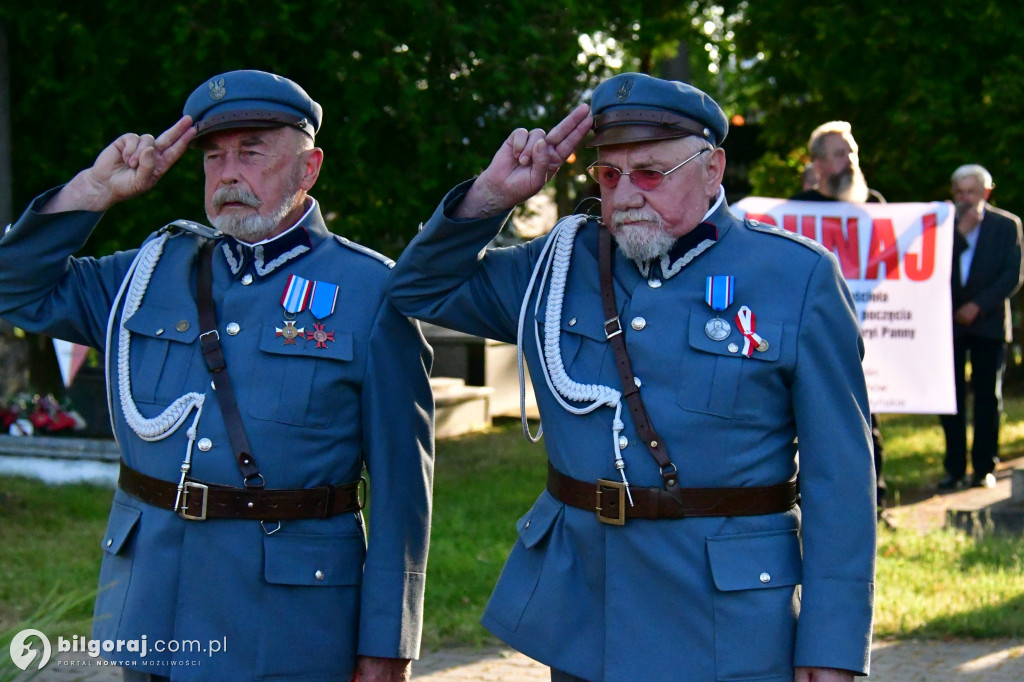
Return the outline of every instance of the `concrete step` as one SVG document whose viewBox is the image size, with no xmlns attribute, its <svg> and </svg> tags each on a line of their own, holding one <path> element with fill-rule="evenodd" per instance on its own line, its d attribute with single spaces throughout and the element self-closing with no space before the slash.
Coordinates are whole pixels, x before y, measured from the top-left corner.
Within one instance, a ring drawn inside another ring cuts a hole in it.
<svg viewBox="0 0 1024 682">
<path fill-rule="evenodd" d="M 448 438 L 485 429 L 491 426 L 490 400 L 495 390 L 489 387 L 466 386 L 463 379 L 447 377 L 432 377 L 430 381 L 434 394 L 435 408 L 435 438 L 439 439 Z"/>
</svg>

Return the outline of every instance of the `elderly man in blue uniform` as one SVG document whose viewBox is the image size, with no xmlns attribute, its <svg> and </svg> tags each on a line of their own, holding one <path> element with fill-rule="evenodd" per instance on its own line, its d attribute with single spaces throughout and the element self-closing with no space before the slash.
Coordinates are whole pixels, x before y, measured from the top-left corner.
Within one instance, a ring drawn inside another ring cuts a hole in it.
<svg viewBox="0 0 1024 682">
<path fill-rule="evenodd" d="M 427 377 L 432 356 L 415 323 L 398 313 L 384 298 L 390 261 L 327 230 L 318 203 L 308 194 L 319 174 L 324 152 L 313 145 L 323 110 L 294 82 L 267 72 L 235 71 L 215 77 L 192 92 L 180 121 L 159 136 L 124 134 L 67 184 L 39 196 L 0 241 L 0 315 L 21 327 L 105 350 L 112 418 L 123 459 L 106 535 L 92 637 L 102 642 L 133 641 L 147 646 L 104 654 L 125 664 L 127 679 L 405 680 L 419 647 L 432 480 L 432 401 Z M 192 144 L 203 152 L 206 215 L 214 228 L 179 220 L 149 236 L 141 248 L 96 259 L 74 257 L 108 207 L 151 189 Z M 364 466 L 373 496 L 373 525 L 367 544 L 361 510 L 365 493 Z"/>
<path fill-rule="evenodd" d="M 593 119 L 583 104 L 551 130 L 514 130 L 479 177 L 453 189 L 400 258 L 389 283 L 390 298 L 403 313 L 464 331 L 520 344 L 534 380 L 549 463 L 548 487 L 517 525 L 519 535 L 482 619 L 485 626 L 510 645 L 551 666 L 554 680 L 844 680 L 868 671 L 872 612 L 875 515 L 867 399 L 861 364 L 862 345 L 852 301 L 833 257 L 817 245 L 784 231 L 736 219 L 725 205 L 723 188 L 725 115 L 711 97 L 688 85 L 633 73 L 606 80 L 593 91 Z M 599 161 L 589 170 L 601 187 L 601 220 L 575 215 L 562 220 L 550 234 L 521 246 L 483 251 L 517 204 L 539 191 L 592 128 Z M 793 483 L 799 465 L 803 498 L 798 508 Z"/>
</svg>

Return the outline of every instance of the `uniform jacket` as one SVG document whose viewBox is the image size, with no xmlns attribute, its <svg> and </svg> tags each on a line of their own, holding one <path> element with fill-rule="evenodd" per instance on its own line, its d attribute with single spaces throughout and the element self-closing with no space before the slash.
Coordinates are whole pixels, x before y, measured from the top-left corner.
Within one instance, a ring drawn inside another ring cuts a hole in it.
<svg viewBox="0 0 1024 682">
<path fill-rule="evenodd" d="M 99 640 L 148 640 L 148 656 L 106 653 L 108 659 L 133 661 L 140 670 L 179 679 L 230 679 L 349 680 L 356 654 L 409 658 L 418 656 L 432 486 L 432 400 L 427 378 L 432 355 L 417 327 L 385 301 L 383 288 L 389 272 L 383 258 L 328 233 L 315 201 L 296 229 L 308 233 L 308 243 L 270 260 L 258 247 L 249 262 L 219 246 L 214 250 L 213 287 L 220 336 L 244 426 L 267 488 L 305 488 L 356 481 L 365 466 L 369 474 L 373 525 L 367 546 L 361 513 L 286 522 L 271 536 L 255 520 L 188 521 L 117 490 L 102 545 L 103 559 L 92 636 Z M 120 252 L 99 259 L 70 257 L 81 247 L 101 216 L 90 212 L 37 213 L 52 192 L 38 198 L 0 242 L 0 315 L 17 326 L 105 350 L 109 313 L 136 251 Z M 195 479 L 239 487 L 243 484 L 198 343 L 199 325 L 195 294 L 196 255 L 203 240 L 189 233 L 168 237 L 137 311 L 123 323 L 130 331 L 129 360 L 132 398 L 143 417 L 153 418 L 184 393 L 206 395 L 197 427 L 191 474 Z M 179 429 L 159 440 L 145 441 L 127 424 L 118 387 L 117 338 L 125 303 L 121 299 L 115 315 L 109 376 L 115 433 L 125 462 L 143 473 L 177 483 L 194 411 Z M 282 295 L 290 274 L 339 285 L 334 312 L 319 321 L 307 310 L 295 315 L 295 324 L 310 333 L 318 323 L 334 336 L 321 347 L 313 340 L 284 344 Z M 195 640 L 201 650 L 173 653 L 156 651 L 158 641 Z M 221 651 L 209 653 L 208 642 L 220 640 Z"/>
<path fill-rule="evenodd" d="M 968 327 L 954 323 L 954 337 L 958 338 L 967 334 L 992 339 L 1003 339 L 1008 343 L 1012 338 L 1012 321 L 1010 313 L 1010 297 L 1019 290 L 1024 274 L 1021 251 L 1022 233 L 1020 220 L 1017 216 L 985 204 L 983 220 L 975 229 L 980 230 L 967 281 L 963 285 L 958 276 L 959 268 L 955 267 L 951 281 L 953 311 L 971 300 L 982 309 L 976 321 Z M 955 249 L 955 259 L 960 251 Z"/>
<path fill-rule="evenodd" d="M 630 519 L 621 527 L 598 523 L 594 513 L 561 504 L 545 490 L 516 525 L 519 535 L 483 616 L 483 624 L 507 643 L 542 662 L 589 680 L 792 680 L 794 666 L 826 666 L 867 672 L 872 617 L 874 544 L 874 486 L 859 332 L 853 305 L 834 259 L 818 246 L 733 217 L 724 203 L 711 217 L 718 241 L 669 278 L 656 265 L 647 278 L 616 250 L 613 265 L 617 301 L 629 355 L 651 420 L 665 441 L 683 487 L 764 486 L 790 480 L 800 466 L 803 508 L 773 515 L 659 520 Z M 508 216 L 464 222 L 447 217 L 467 187 L 452 191 L 399 260 L 389 283 L 389 297 L 403 313 L 473 334 L 514 343 L 521 301 L 546 236 L 517 247 L 483 250 Z M 577 234 L 569 267 L 561 323 L 561 357 L 572 381 L 621 387 L 604 331 L 597 262 L 597 223 L 591 220 Z M 581 480 L 619 479 L 613 463 L 612 407 L 577 416 L 561 408 L 540 376 L 535 319 L 545 317 L 530 301 L 524 346 L 542 419 L 547 456 L 558 471 Z M 731 337 L 719 343 L 706 336 L 705 325 L 714 315 L 704 299 L 706 276 L 735 275 L 735 301 L 721 316 L 732 325 Z M 626 471 L 632 486 L 661 486 L 658 468 L 624 410 Z M 733 318 L 741 305 L 750 306 L 769 349 L 746 359 L 729 348 L 742 340 Z"/>
</svg>

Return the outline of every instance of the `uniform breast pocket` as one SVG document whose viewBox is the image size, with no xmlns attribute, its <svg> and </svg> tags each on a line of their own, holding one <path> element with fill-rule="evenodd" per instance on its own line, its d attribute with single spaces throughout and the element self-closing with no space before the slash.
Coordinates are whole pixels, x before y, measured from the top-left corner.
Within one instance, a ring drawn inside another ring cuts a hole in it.
<svg viewBox="0 0 1024 682">
<path fill-rule="evenodd" d="M 337 331 L 323 332 L 326 336 L 301 340 L 297 337 L 288 343 L 278 334 L 274 325 L 264 324 L 260 330 L 259 359 L 248 371 L 248 414 L 254 418 L 298 426 L 325 428 L 334 418 L 342 418 L 341 408 L 356 404 L 357 400 L 346 400 L 345 390 L 355 391 L 355 377 L 346 376 L 352 371 L 353 337 L 350 332 Z M 314 329 L 304 328 L 309 333 Z"/>
<path fill-rule="evenodd" d="M 719 341 L 710 338 L 705 330 L 708 315 L 691 314 L 688 332 L 688 351 L 684 353 L 679 371 L 681 377 L 677 400 L 683 409 L 732 419 L 753 420 L 760 416 L 762 400 L 766 399 L 766 389 L 774 391 L 774 380 L 768 380 L 769 376 L 777 372 L 782 342 L 783 324 L 757 324 L 756 332 L 768 343 L 764 351 L 757 351 L 749 358 L 742 354 L 744 340 L 734 323 L 727 339 Z"/>
<path fill-rule="evenodd" d="M 582 312 L 571 312 L 567 309 L 562 316 L 558 341 L 563 365 L 569 378 L 574 381 L 583 384 L 607 383 L 608 379 L 601 376 L 604 371 L 614 371 L 613 364 L 607 358 L 612 350 L 604 332 L 603 321 L 598 311 Z M 542 329 L 545 311 L 543 307 L 537 316 Z M 546 341 L 541 350 L 546 353 L 550 351 Z"/>
<path fill-rule="evenodd" d="M 144 305 L 123 323 L 131 333 L 129 360 L 132 396 L 139 402 L 169 404 L 182 395 L 194 364 L 199 361 L 199 369 L 205 371 L 205 365 L 196 357 L 199 351 L 196 341 L 199 330 L 196 322 L 183 316 L 181 311 L 153 305 Z"/>
</svg>

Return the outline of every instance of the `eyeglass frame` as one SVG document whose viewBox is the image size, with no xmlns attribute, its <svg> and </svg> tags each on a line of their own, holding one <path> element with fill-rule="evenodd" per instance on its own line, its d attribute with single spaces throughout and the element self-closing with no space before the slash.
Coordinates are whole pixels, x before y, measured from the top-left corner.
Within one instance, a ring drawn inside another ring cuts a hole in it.
<svg viewBox="0 0 1024 682">
<path fill-rule="evenodd" d="M 614 189 L 619 183 L 622 176 L 630 177 L 630 181 L 636 187 L 642 191 L 650 191 L 656 189 L 664 181 L 665 177 L 681 168 L 702 154 L 709 151 L 713 151 L 713 147 L 704 147 L 696 152 L 676 166 L 666 171 L 646 168 L 636 169 L 626 172 L 615 166 L 607 164 L 603 164 L 598 160 L 589 165 L 586 170 L 589 176 L 602 187 L 609 189 Z M 631 174 L 639 170 L 645 172 L 658 174 L 660 177 L 651 188 L 643 188 L 634 181 Z M 611 187 L 601 183 L 600 179 L 595 175 L 594 170 L 600 167 L 615 169 L 619 173 L 619 177 Z"/>
</svg>

